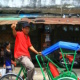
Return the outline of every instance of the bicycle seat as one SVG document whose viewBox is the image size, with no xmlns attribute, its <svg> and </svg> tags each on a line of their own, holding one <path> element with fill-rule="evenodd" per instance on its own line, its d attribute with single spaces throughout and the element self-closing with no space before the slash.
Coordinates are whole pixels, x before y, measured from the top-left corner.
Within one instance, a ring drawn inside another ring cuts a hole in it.
<svg viewBox="0 0 80 80">
<path fill-rule="evenodd" d="M 50 62 L 49 63 L 50 70 L 53 76 L 54 77 L 55 77 L 59 76 L 59 72 L 55 65 Z"/>
</svg>

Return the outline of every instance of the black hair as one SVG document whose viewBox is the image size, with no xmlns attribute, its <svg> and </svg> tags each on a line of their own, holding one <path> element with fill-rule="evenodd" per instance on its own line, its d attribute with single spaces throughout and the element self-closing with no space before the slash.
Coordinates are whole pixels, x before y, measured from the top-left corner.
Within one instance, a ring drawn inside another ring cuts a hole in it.
<svg viewBox="0 0 80 80">
<path fill-rule="evenodd" d="M 10 42 L 8 41 L 7 41 L 3 44 L 4 48 L 4 49 L 8 46 Z"/>
<path fill-rule="evenodd" d="M 30 24 L 26 21 L 19 21 L 18 24 L 19 25 L 23 26 L 22 27 L 22 28 L 29 27 L 30 27 Z"/>
<path fill-rule="evenodd" d="M 26 21 L 19 21 L 16 26 L 17 26 L 16 29 L 18 31 L 22 31 L 22 27 L 23 29 L 24 27 L 25 22 L 27 25 L 28 23 L 27 27 L 30 27 L 30 23 Z"/>
</svg>

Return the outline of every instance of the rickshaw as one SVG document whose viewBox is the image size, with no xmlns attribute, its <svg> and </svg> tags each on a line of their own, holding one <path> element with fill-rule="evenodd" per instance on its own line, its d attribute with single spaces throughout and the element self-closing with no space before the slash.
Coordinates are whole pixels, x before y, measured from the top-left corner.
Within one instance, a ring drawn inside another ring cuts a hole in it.
<svg viewBox="0 0 80 80">
<path fill-rule="evenodd" d="M 45 76 L 45 74 L 43 68 L 44 67 L 48 76 L 48 79 L 51 80 L 79 80 L 79 79 L 76 73 L 72 70 L 73 68 L 74 63 L 76 54 L 77 54 L 76 51 L 80 49 L 80 47 L 78 43 L 74 43 L 68 42 L 61 41 L 57 42 L 57 43 L 42 51 L 42 56 L 36 55 L 36 59 L 40 68 L 43 75 L 43 80 L 47 80 Z M 63 59 L 65 64 L 65 69 L 64 69 L 59 66 L 51 59 L 50 60 L 49 54 L 54 53 L 54 51 L 58 50 L 56 49 L 60 49 L 60 50 L 62 54 Z M 74 56 L 71 66 L 69 66 L 67 60 L 66 62 L 66 58 L 65 60 L 67 54 L 73 55 Z M 47 62 L 45 62 L 44 58 L 46 58 Z"/>
</svg>

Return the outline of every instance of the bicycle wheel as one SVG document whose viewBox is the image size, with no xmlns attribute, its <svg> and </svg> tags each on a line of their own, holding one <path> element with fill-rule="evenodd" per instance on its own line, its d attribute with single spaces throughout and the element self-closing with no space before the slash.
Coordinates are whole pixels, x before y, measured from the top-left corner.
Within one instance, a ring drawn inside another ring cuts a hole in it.
<svg viewBox="0 0 80 80">
<path fill-rule="evenodd" d="M 19 76 L 18 78 L 18 75 L 11 73 L 9 73 L 5 75 L 0 78 L 0 80 L 24 80 Z"/>
<path fill-rule="evenodd" d="M 59 80 L 76 80 L 76 79 L 69 77 L 63 77 L 61 78 L 57 79 Z"/>
</svg>

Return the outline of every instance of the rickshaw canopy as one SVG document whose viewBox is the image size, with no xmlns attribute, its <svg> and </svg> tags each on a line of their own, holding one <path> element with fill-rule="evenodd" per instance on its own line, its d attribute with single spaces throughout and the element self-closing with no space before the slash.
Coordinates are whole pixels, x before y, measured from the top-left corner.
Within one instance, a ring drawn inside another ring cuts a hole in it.
<svg viewBox="0 0 80 80">
<path fill-rule="evenodd" d="M 60 48 L 64 49 L 75 50 L 76 51 L 80 49 L 80 47 L 78 43 L 74 43 L 68 42 L 60 41 L 58 42 L 46 49 L 42 51 L 42 55 L 45 56 Z"/>
</svg>

